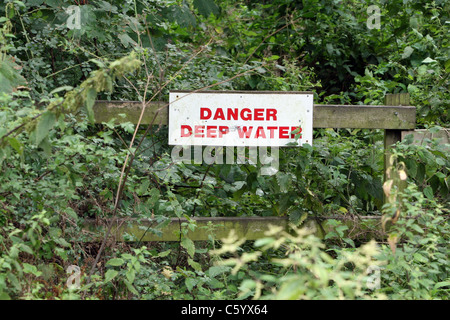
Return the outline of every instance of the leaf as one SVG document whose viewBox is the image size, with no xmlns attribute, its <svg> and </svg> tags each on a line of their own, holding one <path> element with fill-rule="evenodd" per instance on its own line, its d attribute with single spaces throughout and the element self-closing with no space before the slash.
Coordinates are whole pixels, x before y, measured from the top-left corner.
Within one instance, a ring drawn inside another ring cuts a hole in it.
<svg viewBox="0 0 450 320">
<path fill-rule="evenodd" d="M 126 274 L 127 279 L 130 283 L 131 284 L 133 283 L 135 278 L 135 274 L 136 274 L 134 269 L 129 269 Z"/>
<path fill-rule="evenodd" d="M 433 199 L 433 190 L 430 186 L 426 186 L 428 187 L 424 188 L 423 192 L 425 196 L 429 199 Z"/>
<path fill-rule="evenodd" d="M 450 59 L 448 59 L 445 63 L 445 71 L 448 73 L 450 73 Z"/>
<path fill-rule="evenodd" d="M 0 93 L 2 92 L 6 93 L 10 93 L 20 86 L 26 85 L 26 80 L 22 77 L 18 71 L 20 68 L 13 60 L 10 56 L 5 56 L 7 57 L 3 60 L 0 59 Z"/>
<path fill-rule="evenodd" d="M 344 225 L 339 225 L 341 226 L 336 227 L 336 230 L 341 238 L 342 237 L 344 236 L 344 231 L 348 230 L 348 226 Z"/>
<path fill-rule="evenodd" d="M 13 137 L 8 137 L 8 140 L 10 144 L 19 155 L 22 155 L 23 153 L 23 149 L 24 147 L 22 143 L 15 138 Z"/>
<path fill-rule="evenodd" d="M 128 280 L 124 280 L 124 282 L 128 289 L 129 290 L 134 294 L 137 295 L 139 294 L 137 290 L 134 287 Z"/>
<path fill-rule="evenodd" d="M 216 3 L 212 0 L 194 0 L 193 3 L 194 6 L 202 16 L 207 17 L 212 14 L 216 16 L 220 13 L 220 10 Z"/>
<path fill-rule="evenodd" d="M 282 300 L 296 300 L 300 298 L 303 294 L 306 289 L 306 287 L 304 283 L 302 278 L 292 281 L 286 282 L 282 284 L 277 295 L 277 299 Z"/>
<path fill-rule="evenodd" d="M 404 51 L 401 58 L 404 59 L 408 58 L 409 57 L 410 57 L 414 50 L 411 46 L 407 46 L 404 50 Z"/>
<path fill-rule="evenodd" d="M 61 86 L 63 87 L 59 87 L 53 90 L 48 94 L 51 95 L 52 95 L 59 92 L 64 91 L 69 91 L 73 89 L 73 87 L 71 86 Z"/>
<path fill-rule="evenodd" d="M 423 63 L 436 63 L 437 61 L 429 57 L 428 57 L 421 62 Z"/>
<path fill-rule="evenodd" d="M 115 270 L 111 269 L 109 270 L 105 273 L 105 279 L 104 283 L 108 283 L 109 282 L 118 275 L 119 272 Z"/>
<path fill-rule="evenodd" d="M 190 293 L 193 289 L 198 282 L 198 280 L 193 278 L 186 278 L 185 283 L 186 286 Z"/>
<path fill-rule="evenodd" d="M 424 233 L 424 230 L 419 226 L 415 224 L 414 224 L 410 227 L 419 233 L 422 233 L 420 234 Z"/>
<path fill-rule="evenodd" d="M 27 245 L 23 243 L 20 243 L 20 250 L 27 253 L 31 255 L 34 255 L 34 253 L 32 249 Z"/>
<path fill-rule="evenodd" d="M 278 172 L 276 175 L 277 181 L 281 192 L 287 192 L 287 191 L 292 179 L 290 175 L 282 172 Z"/>
<path fill-rule="evenodd" d="M 78 221 L 78 216 L 77 214 L 72 208 L 68 207 L 67 209 L 66 207 L 65 213 L 76 221 Z"/>
<path fill-rule="evenodd" d="M 297 226 L 302 224 L 306 219 L 308 216 L 308 212 L 305 211 L 301 209 L 297 208 L 298 209 L 294 209 L 289 215 L 289 221 L 293 223 L 293 224 Z"/>
<path fill-rule="evenodd" d="M 27 5 L 31 7 L 32 6 L 37 6 L 41 5 L 44 1 L 45 0 L 27 0 Z"/>
<path fill-rule="evenodd" d="M 228 272 L 232 269 L 230 267 L 226 266 L 212 266 L 214 267 L 210 267 L 208 271 L 210 277 L 213 278 L 217 276 L 226 272 Z"/>
<path fill-rule="evenodd" d="M 39 145 L 43 150 L 46 157 L 50 157 L 51 155 L 51 153 L 52 147 L 48 137 L 47 135 Z"/>
<path fill-rule="evenodd" d="M 11 298 L 6 292 L 0 291 L 0 300 L 11 300 Z"/>
<path fill-rule="evenodd" d="M 450 281 L 449 280 L 445 281 L 439 282 L 434 285 L 434 290 L 438 289 L 442 287 L 450 287 Z"/>
<path fill-rule="evenodd" d="M 429 259 L 428 259 L 419 253 L 415 253 L 413 256 L 416 261 L 423 263 L 428 263 L 429 261 Z"/>
<path fill-rule="evenodd" d="M 49 132 L 53 127 L 56 122 L 56 118 L 55 114 L 50 111 L 47 111 L 44 113 L 39 117 L 39 121 L 36 127 L 35 132 L 35 142 L 38 147 L 44 139 L 45 138 L 46 138 Z"/>
<path fill-rule="evenodd" d="M 135 130 L 134 124 L 130 122 L 124 122 L 120 124 L 121 128 L 125 131 L 130 134 L 133 134 Z"/>
<path fill-rule="evenodd" d="M 24 263 L 23 266 L 23 272 L 35 275 L 37 277 L 39 277 L 42 273 L 42 272 L 37 270 L 36 266 L 28 264 L 29 263 Z"/>
<path fill-rule="evenodd" d="M 196 25 L 196 19 L 187 5 L 187 4 L 184 3 L 180 6 L 171 6 L 167 8 L 165 8 L 162 12 L 163 17 L 168 20 L 172 22 L 176 22 L 180 27 L 185 28 Z"/>
<path fill-rule="evenodd" d="M 119 39 L 123 45 L 123 46 L 127 48 L 130 44 L 134 46 L 138 45 L 137 44 L 128 34 L 124 33 L 118 36 Z"/>
<path fill-rule="evenodd" d="M 94 113 L 93 108 L 97 94 L 97 92 L 94 88 L 91 88 L 87 89 L 85 100 L 85 105 L 88 117 L 90 123 L 94 123 L 95 119 L 94 118 Z"/>
<path fill-rule="evenodd" d="M 261 238 L 256 240 L 254 244 L 255 247 L 261 247 L 272 244 L 274 241 L 275 243 L 275 239 L 271 237 L 266 237 L 268 238 Z"/>
<path fill-rule="evenodd" d="M 202 271 L 202 269 L 201 265 L 190 258 L 188 260 L 188 264 L 196 271 Z"/>
<path fill-rule="evenodd" d="M 353 240 L 349 238 L 345 238 L 342 240 L 351 246 L 351 247 L 355 248 L 355 244 Z"/>
<path fill-rule="evenodd" d="M 181 239 L 181 244 L 187 251 L 190 257 L 193 257 L 195 253 L 195 246 L 194 242 L 190 239 L 186 237 L 183 237 L 182 241 Z"/>
<path fill-rule="evenodd" d="M 107 265 L 116 266 L 120 266 L 124 264 L 124 260 L 120 258 L 114 258 L 110 260 L 107 263 Z"/>
<path fill-rule="evenodd" d="M 165 257 L 169 255 L 171 251 L 171 249 L 158 253 L 159 254 L 155 257 Z"/>
</svg>

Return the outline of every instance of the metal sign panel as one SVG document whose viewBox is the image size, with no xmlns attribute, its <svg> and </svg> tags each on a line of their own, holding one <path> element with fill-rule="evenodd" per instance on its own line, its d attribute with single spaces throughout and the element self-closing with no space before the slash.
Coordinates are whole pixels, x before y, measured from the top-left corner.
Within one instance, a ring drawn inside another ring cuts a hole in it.
<svg viewBox="0 0 450 320">
<path fill-rule="evenodd" d="M 235 146 L 286 146 L 293 145 L 312 144 L 313 114 L 313 92 L 274 92 L 204 91 L 202 92 L 170 92 L 169 99 L 169 145 Z"/>
</svg>

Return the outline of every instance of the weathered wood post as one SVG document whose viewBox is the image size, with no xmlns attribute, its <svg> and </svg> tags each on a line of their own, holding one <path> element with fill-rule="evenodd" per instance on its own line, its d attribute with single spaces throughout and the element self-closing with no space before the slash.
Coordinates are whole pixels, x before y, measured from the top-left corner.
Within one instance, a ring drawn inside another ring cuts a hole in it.
<svg viewBox="0 0 450 320">
<path fill-rule="evenodd" d="M 390 165 L 389 163 L 391 154 L 390 149 L 395 143 L 401 141 L 402 137 L 402 129 L 385 129 L 384 142 L 384 181 L 388 180 L 387 179 L 387 170 Z M 401 93 L 397 94 L 387 94 L 385 97 L 385 106 L 409 106 L 410 100 L 409 93 Z M 400 183 L 396 186 L 400 192 L 405 186 L 405 183 Z M 384 204 L 387 200 L 385 194 L 384 196 Z"/>
</svg>

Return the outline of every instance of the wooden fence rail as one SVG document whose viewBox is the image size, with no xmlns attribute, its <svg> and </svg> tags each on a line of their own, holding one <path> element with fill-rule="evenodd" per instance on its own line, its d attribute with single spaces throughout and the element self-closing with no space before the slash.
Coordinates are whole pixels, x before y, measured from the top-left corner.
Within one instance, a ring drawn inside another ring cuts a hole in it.
<svg viewBox="0 0 450 320">
<path fill-rule="evenodd" d="M 416 108 L 409 105 L 409 95 L 387 95 L 385 106 L 357 105 L 325 105 L 315 104 L 313 114 L 313 128 L 350 128 L 381 129 L 385 130 L 385 155 L 388 156 L 389 146 L 401 140 L 401 132 L 414 129 L 416 125 Z M 227 236 L 230 229 L 234 229 L 239 236 L 252 240 L 262 237 L 270 224 L 289 229 L 289 221 L 287 217 L 233 217 L 219 218 L 193 218 L 197 223 L 196 231 L 187 235 L 193 240 L 208 240 L 208 221 L 216 227 L 215 237 L 219 238 Z M 179 240 L 180 223 L 187 222 L 174 217 L 167 226 L 163 228 L 161 237 L 146 231 L 153 227 L 154 222 L 148 220 L 140 223 L 135 220 L 118 220 L 113 229 L 113 235 L 119 240 L 125 240 L 124 234 L 129 234 L 142 241 L 175 241 Z M 97 101 L 93 108 L 96 123 L 107 122 L 114 118 L 118 122 L 128 122 L 137 123 L 142 111 L 142 103 L 135 101 Z M 147 104 L 141 123 L 143 125 L 168 125 L 168 102 L 152 102 Z M 379 217 L 362 217 L 358 222 L 346 220 L 351 231 L 357 229 L 357 234 L 374 234 L 369 229 L 379 224 Z M 319 226 L 316 220 L 309 220 L 305 222 L 307 226 L 314 227 L 319 236 L 323 236 L 329 229 L 324 217 L 325 223 Z M 92 231 L 100 227 L 93 221 L 85 221 L 85 228 Z"/>
<path fill-rule="evenodd" d="M 264 237 L 265 233 L 268 229 L 269 225 L 280 227 L 286 230 L 290 230 L 288 217 L 272 217 L 194 217 L 190 219 L 195 221 L 197 228 L 193 231 L 188 229 L 187 237 L 194 241 L 209 240 L 210 235 L 215 239 L 222 239 L 227 237 L 232 228 L 238 236 L 247 240 L 254 240 Z M 157 220 L 127 218 L 123 218 L 115 220 L 111 232 L 112 236 L 118 241 L 127 241 L 126 235 L 131 235 L 131 241 L 140 241 L 144 242 L 159 241 L 180 241 L 180 231 L 183 224 L 188 222 L 186 218 L 171 218 L 167 225 L 159 229 Z M 343 233 L 351 237 L 355 237 L 359 239 L 380 239 L 382 234 L 381 229 L 381 221 L 380 216 L 365 216 L 353 219 L 342 215 L 322 217 L 319 220 L 310 218 L 303 222 L 302 226 L 311 230 L 314 234 L 320 238 L 324 238 L 327 232 L 335 230 L 335 225 L 331 223 L 331 219 L 341 221 L 341 225 L 345 225 L 349 228 Z M 99 240 L 101 240 L 102 234 L 97 232 L 102 229 L 95 220 L 86 220 L 84 223 L 84 229 L 99 235 Z M 158 229 L 158 233 L 153 231 Z M 110 224 L 110 220 L 106 222 Z"/>
<path fill-rule="evenodd" d="M 325 105 L 315 104 L 313 114 L 313 124 L 314 128 L 355 128 L 409 130 L 415 128 L 416 122 L 416 108 L 413 106 L 380 106 L 358 105 Z M 142 111 L 142 103 L 135 101 L 98 101 L 94 106 L 95 121 L 98 123 L 107 122 L 114 118 L 118 123 L 125 122 L 137 123 Z M 146 107 L 141 124 L 146 125 L 151 123 L 155 125 L 168 125 L 168 110 L 167 103 L 163 102 L 150 102 Z M 124 117 L 118 116 L 123 113 Z"/>
</svg>

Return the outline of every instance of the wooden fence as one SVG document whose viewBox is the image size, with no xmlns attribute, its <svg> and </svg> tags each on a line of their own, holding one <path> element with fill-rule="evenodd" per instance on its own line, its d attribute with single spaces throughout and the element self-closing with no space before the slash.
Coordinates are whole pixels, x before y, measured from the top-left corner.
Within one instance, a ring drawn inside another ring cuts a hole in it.
<svg viewBox="0 0 450 320">
<path fill-rule="evenodd" d="M 384 145 L 385 167 L 389 156 L 389 147 L 402 139 L 402 132 L 413 130 L 416 125 L 416 108 L 409 105 L 409 94 L 395 94 L 386 96 L 385 105 L 381 106 L 363 105 L 325 105 L 315 104 L 313 114 L 313 128 L 384 129 L 385 133 Z M 231 229 L 235 230 L 240 237 L 244 237 L 248 240 L 253 240 L 262 237 L 270 224 L 289 229 L 288 217 L 213 217 L 209 218 L 201 217 L 193 217 L 198 226 L 195 231 L 187 235 L 193 240 L 209 240 L 208 223 L 212 224 L 215 229 L 214 235 L 218 238 L 226 237 Z M 179 231 L 185 219 L 172 218 L 169 224 L 161 230 L 161 236 L 145 231 L 157 226 L 155 221 L 147 220 L 139 223 L 135 220 L 116 220 L 111 234 L 118 240 L 124 240 L 124 234 L 129 234 L 142 241 L 179 241 Z M 107 122 L 114 118 L 119 121 L 137 123 L 141 115 L 142 103 L 134 101 L 99 101 L 93 106 L 96 123 Z M 152 102 L 147 105 L 141 121 L 141 125 L 168 125 L 168 107 L 166 102 Z M 361 217 L 358 221 L 350 220 L 344 220 L 349 226 L 349 231 L 363 237 L 374 237 L 373 231 L 374 227 L 380 224 L 380 219 L 375 217 Z M 324 217 L 321 221 L 310 219 L 305 222 L 306 227 L 315 228 L 317 235 L 323 237 L 331 228 L 327 222 L 328 219 L 346 219 L 342 217 Z M 94 221 L 89 220 L 85 222 L 85 228 L 91 231 L 99 231 L 100 226 Z"/>
</svg>

